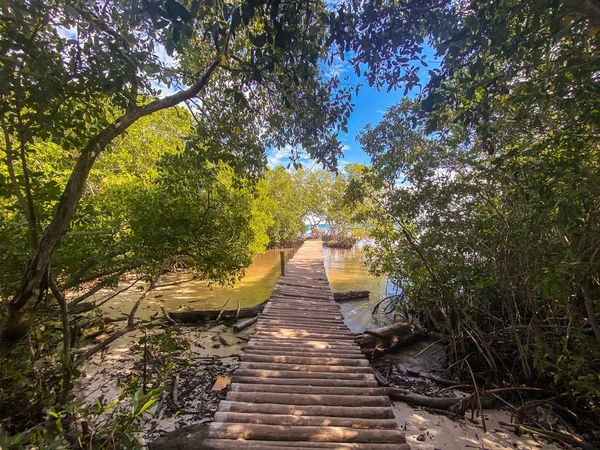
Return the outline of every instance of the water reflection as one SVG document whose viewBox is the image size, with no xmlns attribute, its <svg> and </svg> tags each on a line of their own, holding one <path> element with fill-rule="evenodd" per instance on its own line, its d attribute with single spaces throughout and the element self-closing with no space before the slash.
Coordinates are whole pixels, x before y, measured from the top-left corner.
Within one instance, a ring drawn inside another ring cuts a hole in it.
<svg viewBox="0 0 600 450">
<path fill-rule="evenodd" d="M 369 299 L 348 301 L 340 303 L 346 324 L 352 332 L 357 333 L 373 328 L 391 324 L 394 315 L 385 315 L 381 312 L 374 316 L 371 315 L 372 309 L 380 300 L 393 293 L 393 286 L 384 278 L 378 278 L 370 275 L 364 261 L 364 251 L 362 247 L 356 246 L 350 249 L 340 249 L 324 248 L 325 266 L 330 285 L 334 292 L 338 292 L 354 290 L 370 290 Z"/>
<path fill-rule="evenodd" d="M 139 309 L 137 316 L 143 319 L 148 318 L 160 311 L 161 304 L 168 311 L 220 309 L 226 300 L 230 299 L 227 309 L 236 309 L 238 300 L 241 307 L 251 307 L 269 298 L 280 272 L 280 250 L 269 250 L 255 257 L 252 264 L 247 268 L 244 278 L 232 287 L 220 287 L 216 286 L 208 287 L 206 282 L 199 280 L 194 280 L 177 284 L 173 283 L 189 280 L 192 275 L 185 273 L 172 274 L 161 277 L 159 285 Z M 105 306 L 105 310 L 113 317 L 120 316 L 122 312 L 127 314 L 141 293 L 133 288 L 115 298 Z M 296 249 L 283 249 L 287 260 L 291 258 Z"/>
<path fill-rule="evenodd" d="M 157 288 L 141 306 L 137 314 L 138 318 L 146 319 L 160 312 L 160 307 L 164 306 L 167 311 L 220 309 L 226 300 L 230 299 L 227 309 L 236 309 L 238 300 L 241 307 L 251 307 L 269 298 L 280 273 L 280 250 L 269 250 L 262 254 L 257 255 L 246 271 L 245 277 L 233 287 L 225 288 L 216 286 L 208 287 L 205 281 L 197 280 L 188 281 L 192 275 L 185 273 L 170 274 L 162 277 Z M 351 249 L 334 249 L 324 248 L 325 266 L 331 287 L 334 292 L 354 290 L 369 290 L 371 293 L 369 299 L 340 302 L 346 323 L 352 332 L 357 333 L 373 328 L 390 324 L 392 320 L 392 315 L 385 315 L 381 312 L 372 317 L 371 312 L 375 304 L 394 290 L 385 279 L 371 276 L 364 263 L 364 251 L 359 245 Z M 138 286 L 138 290 L 133 288 L 119 295 L 102 308 L 112 317 L 118 317 L 129 312 L 145 286 Z M 286 259 L 291 259 L 295 249 L 285 249 Z M 109 293 L 105 292 L 98 299 Z"/>
</svg>

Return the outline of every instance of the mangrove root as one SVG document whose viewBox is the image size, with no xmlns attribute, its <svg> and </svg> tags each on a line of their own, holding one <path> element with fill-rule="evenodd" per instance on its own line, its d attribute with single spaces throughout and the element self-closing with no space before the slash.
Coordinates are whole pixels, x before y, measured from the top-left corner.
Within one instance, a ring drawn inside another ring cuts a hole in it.
<svg viewBox="0 0 600 450">
<path fill-rule="evenodd" d="M 452 410 L 463 411 L 468 407 L 478 407 L 477 402 L 473 402 L 473 397 L 451 398 L 447 398 L 431 397 L 413 393 L 403 389 L 388 387 L 386 389 L 387 395 L 393 400 L 401 401 L 418 406 L 443 410 Z M 492 400 L 488 397 L 482 397 L 481 399 L 483 408 L 488 409 L 492 407 Z"/>
</svg>

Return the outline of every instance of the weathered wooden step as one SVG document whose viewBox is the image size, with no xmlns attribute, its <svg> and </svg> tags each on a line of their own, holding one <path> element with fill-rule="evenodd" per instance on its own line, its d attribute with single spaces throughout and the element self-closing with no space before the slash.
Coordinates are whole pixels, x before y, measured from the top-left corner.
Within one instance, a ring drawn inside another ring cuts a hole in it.
<svg viewBox="0 0 600 450">
<path fill-rule="evenodd" d="M 254 413 L 275 414 L 305 416 L 319 416 L 342 417 L 382 419 L 393 419 L 394 417 L 391 407 L 362 407 L 361 408 L 342 406 L 331 406 L 315 405 L 269 404 L 265 403 L 261 404 L 225 400 L 220 403 L 219 411 L 224 412 Z"/>
<path fill-rule="evenodd" d="M 327 442 L 370 443 L 399 443 L 403 438 L 403 434 L 398 430 L 375 430 L 346 427 L 331 427 L 327 426 L 315 427 L 308 426 L 296 427 L 289 427 L 273 425 L 247 424 L 233 424 L 214 422 L 209 425 L 209 438 L 226 439 L 246 439 L 292 441 Z"/>
<path fill-rule="evenodd" d="M 231 378 L 231 383 L 254 384 L 264 384 L 292 386 L 294 385 L 301 386 L 325 386 L 348 387 L 378 387 L 379 383 L 375 379 L 371 380 L 340 379 L 306 378 L 279 378 L 265 377 L 239 376 L 234 374 Z"/>
<path fill-rule="evenodd" d="M 248 384 L 232 383 L 230 386 L 230 392 L 259 392 L 278 393 L 299 394 L 322 395 L 340 395 L 363 396 L 386 396 L 385 388 L 366 388 L 362 387 L 358 388 L 353 387 L 309 386 L 288 386 L 277 384 Z"/>
<path fill-rule="evenodd" d="M 296 330 L 303 331 L 314 330 L 321 333 L 329 331 L 335 334 L 340 334 L 353 336 L 353 335 L 348 328 L 342 325 L 322 324 L 313 323 L 311 324 L 307 322 L 303 323 L 298 322 L 294 324 L 290 323 L 285 324 L 273 323 L 275 322 L 261 320 L 257 325 L 257 328 L 262 328 L 266 330 Z"/>
<path fill-rule="evenodd" d="M 259 320 L 257 323 L 257 328 L 259 327 L 265 329 L 300 329 L 305 330 L 326 331 L 341 332 L 350 334 L 348 328 L 344 325 L 322 324 L 318 324 L 306 322 L 297 322 L 271 321 Z"/>
<path fill-rule="evenodd" d="M 245 440 L 241 439 L 237 440 L 223 440 L 209 439 L 204 441 L 205 443 L 202 448 L 208 450 L 272 450 L 284 448 L 288 448 L 296 450 L 311 450 L 318 448 L 344 450 L 410 450 L 409 444 L 381 444 L 359 443 L 334 443 L 312 442 L 295 442 L 273 441 Z"/>
<path fill-rule="evenodd" d="M 348 341 L 324 341 L 320 340 L 290 341 L 281 342 L 281 340 L 253 338 L 250 342 L 247 343 L 247 347 L 270 346 L 276 346 L 280 345 L 280 348 L 301 349 L 309 351 L 315 349 L 319 350 L 326 349 L 358 349 L 359 347 L 356 343 Z"/>
<path fill-rule="evenodd" d="M 269 345 L 254 345 L 250 347 L 246 347 L 246 353 L 251 354 L 265 354 L 261 352 L 268 351 L 273 356 L 286 356 L 329 357 L 329 356 L 334 357 L 350 359 L 365 359 L 364 355 L 356 352 L 357 348 L 356 347 L 346 346 L 331 348 L 318 349 L 310 347 L 294 345 L 280 347 Z M 296 355 L 292 355 L 291 353 L 297 353 Z M 286 354 L 290 352 L 290 356 Z"/>
<path fill-rule="evenodd" d="M 257 403 L 267 403 L 291 405 L 308 405 L 331 406 L 351 406 L 356 408 L 365 407 L 390 407 L 391 403 L 388 396 L 364 396 L 358 397 L 342 395 L 338 395 L 314 394 L 316 395 L 302 394 L 268 393 L 261 392 L 229 392 L 226 398 L 230 401 Z"/>
<path fill-rule="evenodd" d="M 335 312 L 319 314 L 313 313 L 315 312 L 310 312 L 305 309 L 301 310 L 296 310 L 278 311 L 274 308 L 273 310 L 263 310 L 259 317 L 266 317 L 276 315 L 282 315 L 287 317 L 291 316 L 301 320 L 312 319 L 319 321 L 337 321 L 338 324 L 343 319 L 341 312 Z"/>
<path fill-rule="evenodd" d="M 265 332 L 259 332 L 253 336 L 253 339 L 259 339 L 264 338 L 271 339 L 275 338 L 281 340 L 289 341 L 294 340 L 294 342 L 301 341 L 316 341 L 339 342 L 343 342 L 354 343 L 354 337 L 352 336 L 340 335 L 324 333 L 316 333 L 300 335 L 296 335 L 291 332 L 287 333 Z"/>
<path fill-rule="evenodd" d="M 300 324 L 305 324 L 326 325 L 342 327 L 348 330 L 348 327 L 344 323 L 337 319 L 329 320 L 321 318 L 301 318 L 303 317 L 288 318 L 286 317 L 277 319 L 273 318 L 267 319 L 264 315 L 260 315 L 258 318 L 259 322 L 276 324 L 281 323 L 286 323 L 295 325 Z"/>
<path fill-rule="evenodd" d="M 328 339 L 345 340 L 354 342 L 354 336 L 349 333 L 342 333 L 309 331 L 288 329 L 269 330 L 259 329 L 255 330 L 255 337 L 266 336 L 272 336 L 287 340 L 292 339 L 314 339 L 316 338 L 321 339 L 325 338 Z"/>
<path fill-rule="evenodd" d="M 268 304 L 275 306 L 283 306 L 296 307 L 300 305 L 307 307 L 324 308 L 332 309 L 341 310 L 340 304 L 334 301 L 330 300 L 315 300 L 303 299 L 284 297 L 277 297 L 271 296 Z"/>
<path fill-rule="evenodd" d="M 214 417 L 214 422 L 231 423 L 245 423 L 286 426 L 323 426 L 346 427 L 364 429 L 390 429 L 394 430 L 398 429 L 398 424 L 395 420 L 389 419 L 375 419 L 357 418 L 314 416 L 306 416 L 254 413 L 256 414 L 225 412 L 217 412 Z"/>
<path fill-rule="evenodd" d="M 317 318 L 321 318 L 327 315 L 332 315 L 338 317 L 342 315 L 341 309 L 330 307 L 325 308 L 319 307 L 311 314 L 310 307 L 302 305 L 272 305 L 271 307 L 263 311 L 263 313 L 283 312 L 287 312 L 300 315 L 300 314 L 309 317 Z"/>
<path fill-rule="evenodd" d="M 329 350 L 319 351 L 298 351 L 282 349 L 276 347 L 272 349 L 265 349 L 246 347 L 245 354 L 254 355 L 292 356 L 305 357 L 328 357 L 350 359 L 365 359 L 364 355 L 360 351 L 352 352 L 350 350 L 338 351 Z"/>
<path fill-rule="evenodd" d="M 291 364 L 256 362 L 248 362 L 242 361 L 240 364 L 239 369 L 271 370 L 299 371 L 302 372 L 310 372 L 359 373 L 371 374 L 373 370 L 369 367 L 350 366 L 330 365 Z"/>
<path fill-rule="evenodd" d="M 244 368 L 240 367 L 235 373 L 236 375 L 245 376 L 261 377 L 282 378 L 319 378 L 323 379 L 356 380 L 375 380 L 375 376 L 371 373 L 360 373 L 338 372 L 325 372 L 323 371 L 309 372 L 286 370 L 253 369 Z"/>
<path fill-rule="evenodd" d="M 328 302 L 319 304 L 303 301 L 285 301 L 271 300 L 267 305 L 269 309 L 282 309 L 297 310 L 303 308 L 303 312 L 332 312 L 337 314 L 341 314 L 341 307 L 337 304 L 333 304 Z"/>
<path fill-rule="evenodd" d="M 278 321 L 287 322 L 291 321 L 296 324 L 307 323 L 327 325 L 334 324 L 339 326 L 345 324 L 339 319 L 328 319 L 319 317 L 317 318 L 313 318 L 309 316 L 302 317 L 295 315 L 285 316 L 281 316 L 273 314 L 261 314 L 258 319 L 261 321 Z"/>
<path fill-rule="evenodd" d="M 245 354 L 243 357 L 243 361 L 248 362 L 264 362 L 271 363 L 294 364 L 317 365 L 328 365 L 351 366 L 369 367 L 369 362 L 365 359 L 348 359 L 338 358 L 316 357 L 309 357 L 265 355 L 261 355 Z"/>
</svg>

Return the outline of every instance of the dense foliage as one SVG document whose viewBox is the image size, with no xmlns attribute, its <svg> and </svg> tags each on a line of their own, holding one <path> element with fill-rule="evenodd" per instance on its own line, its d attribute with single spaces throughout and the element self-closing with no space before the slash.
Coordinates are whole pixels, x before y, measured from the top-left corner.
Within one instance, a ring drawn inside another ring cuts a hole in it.
<svg viewBox="0 0 600 450">
<path fill-rule="evenodd" d="M 337 76 L 326 80 L 321 75 L 320 63 L 328 53 L 327 31 L 322 22 L 323 3 L 239 2 L 179 3 L 172 0 L 153 2 L 82 2 L 35 0 L 11 3 L 2 9 L 1 121 L 6 170 L 1 184 L 15 200 L 29 230 L 30 251 L 19 288 L 5 294 L 11 298 L 9 320 L 4 320 L 0 332 L 1 353 L 8 354 L 13 343 L 25 337 L 34 315 L 35 304 L 53 279 L 50 268 L 75 217 L 94 164 L 132 125 L 147 116 L 185 102 L 195 120 L 193 143 L 204 150 L 198 161 L 224 162 L 248 178 L 260 175 L 266 146 L 300 148 L 328 167 L 334 167 L 341 148 L 336 132 L 344 128 L 350 112 L 350 89 L 341 85 Z M 73 158 L 75 163 L 67 168 L 67 183 L 47 186 L 57 202 L 45 217 L 37 217 L 40 202 L 34 190 L 38 173 L 33 171 L 32 156 L 37 145 L 50 142 L 66 158 Z M 158 83 L 177 92 L 163 96 Z"/>
<path fill-rule="evenodd" d="M 370 253 L 373 271 L 390 276 L 403 290 L 402 298 L 424 323 L 449 335 L 449 361 L 457 371 L 473 368 L 481 383 L 538 383 L 572 399 L 586 399 L 578 404 L 596 411 L 600 393 L 600 329 L 598 325 L 600 289 L 598 251 L 600 242 L 599 213 L 600 168 L 597 126 L 600 108 L 597 78 L 599 38 L 594 17 L 566 2 L 475 2 L 450 4 L 440 12 L 431 11 L 420 20 L 425 29 L 435 22 L 447 24 L 428 32 L 440 62 L 417 102 L 404 102 L 388 111 L 382 123 L 364 130 L 359 140 L 373 159 L 373 172 L 364 178 L 378 206 L 373 209 L 375 245 Z"/>
<path fill-rule="evenodd" d="M 312 232 L 322 227 L 343 236 L 357 236 L 353 223 L 363 219 L 376 242 L 370 253 L 373 272 L 387 275 L 402 288 L 402 299 L 423 322 L 448 336 L 448 358 L 457 370 L 474 370 L 478 384 L 538 383 L 597 412 L 600 384 L 599 177 L 598 153 L 600 9 L 594 1 L 548 0 L 441 1 L 437 0 L 340 2 L 263 0 L 217 1 L 30 0 L 4 3 L 0 9 L 0 120 L 2 160 L 0 173 L 0 378 L 12 388 L 0 391 L 1 426 L 10 431 L 39 430 L 46 411 L 54 404 L 54 432 L 64 435 L 64 407 L 71 405 L 73 383 L 84 360 L 119 336 L 139 327 L 135 312 L 162 273 L 175 263 L 186 265 L 208 281 L 226 284 L 236 281 L 257 251 L 294 242 L 310 222 Z M 358 87 L 323 75 L 323 67 L 337 58 L 349 61 L 356 74 L 377 88 L 422 88 L 418 98 L 390 109 L 381 124 L 365 129 L 359 140 L 373 161 L 373 169 L 349 165 L 343 173 L 333 174 L 342 147 L 337 136 L 346 131 Z M 92 296 L 106 286 L 116 286 L 124 273 L 133 273 L 146 288 L 124 325 L 107 340 L 75 357 L 82 330 L 103 321 Z M 136 394 L 131 415 L 109 425 L 124 432 L 106 448 L 133 445 L 130 436 L 151 397 Z M 265 169 L 268 148 L 291 148 L 294 171 Z M 327 170 L 303 170 L 297 162 L 304 151 Z M 437 61 L 428 70 L 428 46 L 435 50 Z M 36 442 L 36 431 L 18 440 Z"/>
</svg>

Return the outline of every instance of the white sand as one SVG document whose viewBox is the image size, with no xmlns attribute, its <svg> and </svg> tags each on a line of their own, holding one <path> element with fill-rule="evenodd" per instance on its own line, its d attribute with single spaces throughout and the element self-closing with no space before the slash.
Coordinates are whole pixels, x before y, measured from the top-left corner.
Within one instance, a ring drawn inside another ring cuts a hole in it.
<svg viewBox="0 0 600 450">
<path fill-rule="evenodd" d="M 401 402 L 394 402 L 394 413 L 400 426 L 404 431 L 412 450 L 458 450 L 469 449 L 492 450 L 509 449 L 530 450 L 537 449 L 560 450 L 559 446 L 549 443 L 541 438 L 524 435 L 518 436 L 507 428 L 500 425 L 500 421 L 510 423 L 510 414 L 504 411 L 496 410 L 485 411 L 486 424 L 488 432 L 484 433 L 481 424 L 481 418 L 476 418 L 479 424 L 470 423 L 470 411 L 465 415 L 468 419 L 457 421 L 452 420 L 444 416 L 429 413 L 419 408 L 413 407 Z"/>
</svg>

